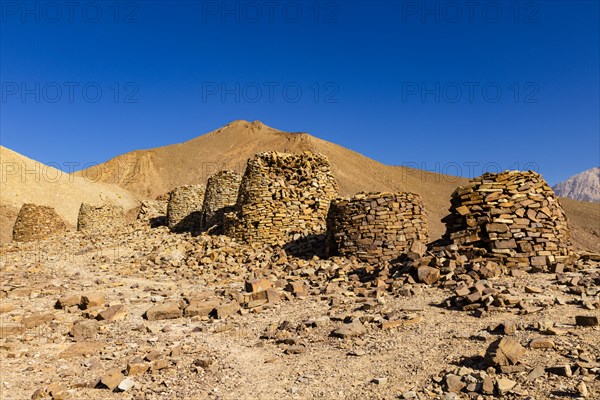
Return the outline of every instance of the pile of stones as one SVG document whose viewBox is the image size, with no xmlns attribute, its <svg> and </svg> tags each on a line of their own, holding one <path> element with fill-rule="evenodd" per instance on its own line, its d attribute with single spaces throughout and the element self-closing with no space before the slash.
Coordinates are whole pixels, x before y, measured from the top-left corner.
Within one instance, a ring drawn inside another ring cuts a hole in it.
<svg viewBox="0 0 600 400">
<path fill-rule="evenodd" d="M 234 212 L 234 207 L 237 201 L 238 193 L 242 177 L 234 171 L 224 170 L 213 175 L 208 179 L 202 209 L 202 230 L 210 230 L 211 232 L 218 233 L 222 230 L 224 214 L 230 212 Z"/>
<path fill-rule="evenodd" d="M 166 225 L 166 221 L 167 207 L 168 201 L 162 200 L 144 200 L 141 204 L 137 216 L 137 220 L 148 224 L 152 227 Z"/>
<path fill-rule="evenodd" d="M 201 229 L 202 213 L 202 207 L 204 199 L 205 189 L 205 185 L 185 185 L 175 188 L 170 193 L 167 208 L 167 224 L 170 229 L 175 232 L 197 232 Z"/>
<path fill-rule="evenodd" d="M 410 248 L 417 249 L 419 256 L 423 255 L 428 238 L 427 221 L 426 213 L 421 199 L 418 195 L 410 193 L 387 193 L 362 193 L 350 198 L 339 198 L 332 201 L 327 218 L 327 255 L 355 256 L 362 261 L 374 264 L 382 263 L 398 257 L 409 252 Z"/>
<path fill-rule="evenodd" d="M 284 246 L 287 243 L 307 240 L 318 235 L 324 235 L 326 227 L 326 217 L 331 200 L 338 194 L 338 186 L 332 173 L 328 159 L 323 155 L 306 152 L 297 155 L 273 152 L 265 152 L 256 155 L 248 161 L 245 173 L 242 180 L 234 212 L 226 214 L 224 220 L 224 234 L 245 242 Z"/>
<path fill-rule="evenodd" d="M 22 205 L 13 228 L 13 240 L 23 242 L 46 239 L 51 236 L 64 232 L 67 228 L 65 223 L 58 215 L 53 207 L 44 206 L 28 203 Z"/>
<path fill-rule="evenodd" d="M 120 206 L 107 204 L 99 205 L 93 205 L 85 203 L 82 203 L 78 216 L 77 230 L 87 234 L 104 234 L 118 231 L 126 226 L 125 210 Z"/>
<path fill-rule="evenodd" d="M 508 268 L 545 271 L 553 268 L 558 264 L 569 263 L 572 252 L 565 215 L 553 191 L 541 176 L 535 172 L 506 171 L 498 174 L 487 173 L 471 181 L 468 185 L 457 188 L 452 195 L 450 214 L 442 220 L 446 225 L 445 239 L 459 247 L 459 253 L 466 254 L 469 259 L 483 255 L 487 258 L 492 259 Z"/>
</svg>

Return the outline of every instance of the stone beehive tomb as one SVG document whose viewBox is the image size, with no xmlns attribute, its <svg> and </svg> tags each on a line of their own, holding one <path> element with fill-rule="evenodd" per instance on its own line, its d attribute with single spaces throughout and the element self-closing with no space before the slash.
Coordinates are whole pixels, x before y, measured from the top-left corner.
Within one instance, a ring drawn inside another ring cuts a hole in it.
<svg viewBox="0 0 600 400">
<path fill-rule="evenodd" d="M 479 254 L 494 258 L 509 268 L 526 268 L 533 267 L 544 270 L 549 266 L 566 261 L 571 252 L 567 222 L 563 211 L 553 191 L 541 176 L 535 172 L 506 171 L 498 174 L 488 173 L 474 179 L 466 186 L 457 188 L 452 195 L 450 214 L 443 219 L 447 229 L 444 237 L 457 246 L 461 252 L 471 252 L 479 250 Z"/>
<path fill-rule="evenodd" d="M 153 227 L 158 226 L 166 225 L 167 203 L 169 203 L 165 200 L 145 200 L 141 203 L 137 217 L 137 220 L 148 224 Z"/>
<path fill-rule="evenodd" d="M 249 160 L 242 180 L 234 213 L 226 214 L 224 224 L 225 234 L 247 242 L 282 246 L 292 241 L 302 240 L 313 235 L 324 234 L 326 226 L 326 217 L 330 202 L 338 193 L 337 183 L 331 172 L 329 161 L 325 156 L 308 152 L 300 154 L 291 154 L 272 152 L 258 153 Z"/>
<path fill-rule="evenodd" d="M 223 223 L 224 214 L 230 212 L 234 211 L 235 206 L 242 177 L 237 172 L 225 170 L 212 175 L 208 180 L 202 208 L 202 229 L 210 229 L 216 227 L 217 231 L 221 230 Z"/>
<path fill-rule="evenodd" d="M 99 205 L 93 205 L 85 203 L 82 203 L 79 210 L 77 225 L 78 231 L 85 233 L 97 234 L 110 233 L 117 231 L 126 225 L 126 219 L 124 209 L 120 206 L 107 204 Z"/>
<path fill-rule="evenodd" d="M 21 242 L 33 241 L 38 240 L 42 240 L 54 235 L 61 233 L 67 230 L 65 222 L 63 221 L 52 207 L 38 205 L 27 203 L 21 207 L 15 223 L 13 227 L 13 240 Z"/>
<path fill-rule="evenodd" d="M 410 193 L 362 193 L 350 198 L 339 198 L 332 201 L 327 218 L 327 227 L 326 250 L 328 256 L 338 255 L 347 256 L 353 255 L 362 261 L 374 264 L 381 263 L 396 258 L 412 249 L 422 253 L 428 240 L 427 216 L 420 196 Z"/>
<path fill-rule="evenodd" d="M 201 226 L 201 212 L 204 199 L 205 189 L 205 185 L 188 185 L 177 187 L 170 192 L 167 208 L 167 224 L 170 229 L 176 232 L 184 232 L 182 231 L 196 232 L 200 230 Z"/>
</svg>

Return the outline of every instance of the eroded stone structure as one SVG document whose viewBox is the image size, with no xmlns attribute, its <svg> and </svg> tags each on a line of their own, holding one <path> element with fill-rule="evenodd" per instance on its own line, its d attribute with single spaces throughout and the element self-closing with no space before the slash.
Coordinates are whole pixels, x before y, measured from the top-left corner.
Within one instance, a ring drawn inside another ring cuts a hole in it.
<svg viewBox="0 0 600 400">
<path fill-rule="evenodd" d="M 217 173 L 208 178 L 202 209 L 202 229 L 217 233 L 222 232 L 224 214 L 234 211 L 242 176 L 233 171 L 225 170 Z"/>
<path fill-rule="evenodd" d="M 551 188 L 537 172 L 506 171 L 498 174 L 487 173 L 472 180 L 468 185 L 457 188 L 452 195 L 450 214 L 442 220 L 446 225 L 445 239 L 458 246 L 459 251 L 472 259 L 478 256 L 493 258 L 505 267 L 526 269 L 532 267 L 543 270 L 557 263 L 568 262 L 568 257 L 572 252 L 566 218 L 563 210 Z"/>
<path fill-rule="evenodd" d="M 137 220 L 141 221 L 148 224 L 153 227 L 165 225 L 167 220 L 166 218 L 168 201 L 164 200 L 144 200 L 141 204 L 137 216 Z"/>
<path fill-rule="evenodd" d="M 102 234 L 115 232 L 124 227 L 126 224 L 125 210 L 120 206 L 107 204 L 99 205 L 93 205 L 85 203 L 82 203 L 78 216 L 77 229 L 81 232 L 91 234 Z"/>
<path fill-rule="evenodd" d="M 205 185 L 186 185 L 178 187 L 172 190 L 169 195 L 169 199 L 167 207 L 167 224 L 170 229 L 175 232 L 197 232 L 201 229 L 202 215 L 202 207 L 204 199 L 205 189 Z"/>
<path fill-rule="evenodd" d="M 285 246 L 291 242 L 308 239 L 312 236 L 324 234 L 326 226 L 326 217 L 330 202 L 338 194 L 338 186 L 331 172 L 329 161 L 325 156 L 308 152 L 300 154 L 292 154 L 272 152 L 258 153 L 249 160 L 242 180 L 234 212 L 225 215 L 224 228 L 225 234 L 246 242 Z"/>
<path fill-rule="evenodd" d="M 379 264 L 396 258 L 411 251 L 416 252 L 419 256 L 424 253 L 428 239 L 427 216 L 420 196 L 410 193 L 385 193 L 361 193 L 351 197 L 339 198 L 332 201 L 327 218 L 327 228 L 326 251 L 327 255 L 356 256 L 359 260 L 373 264 Z"/>
<path fill-rule="evenodd" d="M 65 223 L 52 207 L 44 206 L 29 203 L 25 203 L 21 208 L 19 212 L 13 228 L 13 240 L 21 242 L 25 242 L 45 239 L 64 232 L 68 229 Z"/>
</svg>

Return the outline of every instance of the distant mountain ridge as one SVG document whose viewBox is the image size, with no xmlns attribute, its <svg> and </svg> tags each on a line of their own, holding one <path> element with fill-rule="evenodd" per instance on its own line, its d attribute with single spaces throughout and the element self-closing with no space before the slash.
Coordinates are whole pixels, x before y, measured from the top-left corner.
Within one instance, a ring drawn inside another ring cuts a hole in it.
<svg viewBox="0 0 600 400">
<path fill-rule="evenodd" d="M 600 167 L 595 167 L 570 177 L 566 180 L 555 185 L 553 189 L 558 196 L 570 198 L 576 200 L 600 203 Z"/>
</svg>

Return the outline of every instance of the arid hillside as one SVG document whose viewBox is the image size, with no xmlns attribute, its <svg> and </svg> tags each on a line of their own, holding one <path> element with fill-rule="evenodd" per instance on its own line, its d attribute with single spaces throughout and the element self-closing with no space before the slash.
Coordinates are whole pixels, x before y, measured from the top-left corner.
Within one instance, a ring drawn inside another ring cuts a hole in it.
<svg viewBox="0 0 600 400">
<path fill-rule="evenodd" d="M 28 158 L 7 148 L 0 146 L 0 162 L 2 167 L 0 171 L 0 220 L 2 224 L 0 231 L 0 241 L 4 242 L 11 239 L 13 223 L 22 204 L 27 203 L 32 203 L 54 207 L 59 215 L 71 226 L 76 226 L 78 211 L 82 202 L 97 204 L 104 202 L 121 205 L 126 209 L 136 207 L 139 196 L 119 186 L 100 182 L 92 182 L 83 178 L 69 175 L 61 171 Z"/>
<path fill-rule="evenodd" d="M 440 219 L 447 214 L 450 196 L 455 188 L 466 183 L 467 179 L 403 167 L 385 165 L 341 146 L 317 138 L 306 133 L 288 133 L 271 128 L 258 121 L 252 122 L 238 120 L 214 131 L 186 142 L 147 150 L 139 150 L 121 155 L 104 163 L 76 173 L 90 180 L 108 183 L 115 183 L 142 196 L 153 198 L 183 184 L 205 183 L 210 175 L 222 169 L 232 169 L 242 173 L 248 158 L 259 152 L 271 150 L 294 153 L 308 150 L 324 154 L 329 158 L 342 195 L 349 195 L 362 191 L 409 191 L 422 195 L 429 215 L 431 238 L 439 238 L 445 230 Z M 574 242 L 580 248 L 600 250 L 598 235 L 600 231 L 600 205 L 574 201 L 565 201 L 564 205 L 574 230 Z"/>
</svg>

